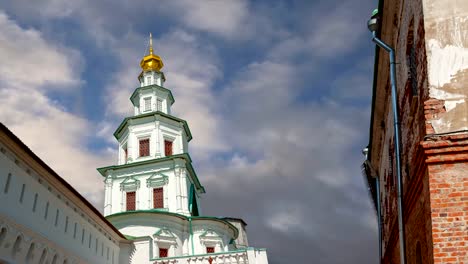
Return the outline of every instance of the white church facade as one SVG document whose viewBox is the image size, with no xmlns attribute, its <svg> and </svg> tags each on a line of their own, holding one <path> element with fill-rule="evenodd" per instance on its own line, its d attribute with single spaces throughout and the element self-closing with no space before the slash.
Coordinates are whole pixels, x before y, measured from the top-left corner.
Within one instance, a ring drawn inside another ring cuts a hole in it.
<svg viewBox="0 0 468 264">
<path fill-rule="evenodd" d="M 153 53 L 151 36 L 149 54 L 142 59 L 140 64 L 142 71 L 138 78 L 140 85 L 129 98 L 134 108 L 134 115 L 125 118 L 114 134 L 118 144 L 118 164 L 97 169 L 104 179 L 104 217 L 78 193 L 36 156 L 18 139 L 2 125 L 0 140 L 0 263 L 111 263 L 166 264 L 171 263 L 215 264 L 219 263 L 240 264 L 268 264 L 266 250 L 249 247 L 245 223 L 242 219 L 204 216 L 200 212 L 200 198 L 205 191 L 197 176 L 188 151 L 188 144 L 193 137 L 186 121 L 171 115 L 174 98 L 170 90 L 164 87 L 165 77 L 162 71 L 163 63 L 161 58 Z"/>
</svg>

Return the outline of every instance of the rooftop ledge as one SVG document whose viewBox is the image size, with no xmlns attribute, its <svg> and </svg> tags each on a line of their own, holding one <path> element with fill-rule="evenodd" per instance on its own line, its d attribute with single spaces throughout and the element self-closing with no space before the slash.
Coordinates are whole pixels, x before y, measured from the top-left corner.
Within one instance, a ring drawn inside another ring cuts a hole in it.
<svg viewBox="0 0 468 264">
<path fill-rule="evenodd" d="M 233 262 L 228 262 L 233 264 L 242 263 L 249 263 L 245 260 L 251 260 L 248 251 L 254 252 L 258 252 L 261 254 L 255 254 L 254 257 L 255 258 L 263 253 L 266 259 L 266 248 L 257 248 L 249 247 L 247 248 L 238 250 L 222 252 L 205 254 L 190 255 L 173 257 L 159 258 L 149 259 L 155 263 L 153 264 L 174 263 L 180 264 L 185 263 L 192 263 L 192 261 L 201 260 L 207 260 L 210 258 L 214 260 L 218 259 L 225 259 L 230 257 L 234 257 Z"/>
</svg>

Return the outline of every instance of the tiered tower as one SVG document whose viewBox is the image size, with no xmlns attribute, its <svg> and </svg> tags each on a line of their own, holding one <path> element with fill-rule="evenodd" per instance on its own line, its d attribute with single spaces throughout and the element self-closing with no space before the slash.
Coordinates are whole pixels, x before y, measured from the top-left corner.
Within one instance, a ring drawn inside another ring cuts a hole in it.
<svg viewBox="0 0 468 264">
<path fill-rule="evenodd" d="M 248 244 L 244 220 L 233 218 L 200 216 L 199 198 L 205 191 L 194 170 L 188 151 L 188 142 L 193 138 L 186 121 L 171 115 L 171 108 L 175 100 L 170 90 L 164 87 L 165 78 L 162 71 L 163 63 L 162 59 L 153 53 L 152 39 L 150 34 L 149 54 L 143 57 L 140 63 L 142 71 L 138 77 L 141 86 L 136 88 L 130 98 L 134 108 L 134 116 L 126 117 L 114 133 L 119 145 L 118 164 L 97 169 L 105 179 L 105 192 L 104 215 L 123 234 L 134 241 L 135 250 L 132 263 L 157 263 L 161 259 L 173 258 L 173 263 L 186 263 L 174 260 L 184 256 L 198 256 L 202 255 L 215 256 L 238 253 L 236 262 L 228 263 L 247 263 Z M 266 263 L 266 253 L 262 252 L 262 261 L 257 263 Z"/>
</svg>

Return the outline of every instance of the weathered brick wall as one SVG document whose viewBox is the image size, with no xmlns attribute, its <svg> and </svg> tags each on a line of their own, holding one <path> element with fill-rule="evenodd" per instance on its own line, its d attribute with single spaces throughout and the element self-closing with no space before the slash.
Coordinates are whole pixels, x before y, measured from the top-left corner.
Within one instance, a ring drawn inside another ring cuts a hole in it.
<svg viewBox="0 0 468 264">
<path fill-rule="evenodd" d="M 406 254 L 408 263 L 468 263 L 467 247 L 468 243 L 468 164 L 468 136 L 466 130 L 468 126 L 468 48 L 468 1 L 457 0 L 422 0 L 406 1 L 384 1 L 382 20 L 381 39 L 396 49 L 397 73 L 398 105 L 400 113 L 401 133 L 402 170 L 404 189 L 404 219 L 406 231 Z M 380 49 L 379 57 L 373 121 L 371 163 L 378 170 L 381 184 L 382 228 L 384 263 L 399 263 L 399 250 L 397 214 L 396 170 L 394 152 L 393 116 L 390 101 L 389 66 L 388 53 Z M 465 135 L 445 137 L 434 133 L 458 132 Z"/>
<path fill-rule="evenodd" d="M 434 137 L 422 143 L 427 157 L 430 198 L 432 225 L 432 232 L 434 263 L 468 263 L 468 150 L 468 133 L 456 135 Z"/>
<path fill-rule="evenodd" d="M 387 24 L 382 27 L 382 38 L 396 49 L 398 99 L 401 127 L 402 176 L 404 184 L 406 241 L 408 263 L 415 263 L 418 252 L 424 263 L 432 263 L 431 232 L 429 200 L 429 190 L 424 163 L 419 143 L 425 136 L 424 110 L 423 103 L 428 96 L 427 87 L 427 76 L 423 13 L 421 1 L 385 1 L 383 19 Z M 384 263 L 399 263 L 400 258 L 399 249 L 397 215 L 396 168 L 394 152 L 393 114 L 391 110 L 389 85 L 387 80 L 387 101 L 384 125 L 385 133 L 382 144 L 380 165 L 383 214 Z M 388 60 L 382 59 L 378 71 L 389 71 Z M 387 52 L 381 51 L 380 57 L 388 57 Z"/>
</svg>

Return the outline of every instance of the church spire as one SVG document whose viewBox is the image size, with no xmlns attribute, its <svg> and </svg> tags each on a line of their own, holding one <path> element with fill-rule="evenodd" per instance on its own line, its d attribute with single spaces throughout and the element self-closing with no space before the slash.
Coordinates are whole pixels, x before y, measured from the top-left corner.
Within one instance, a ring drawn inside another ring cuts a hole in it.
<svg viewBox="0 0 468 264">
<path fill-rule="evenodd" d="M 150 31 L 149 40 L 149 54 L 152 55 L 153 55 L 153 47 L 152 38 L 152 34 Z"/>
<path fill-rule="evenodd" d="M 150 71 L 155 71 L 159 72 L 161 70 L 164 65 L 162 60 L 159 56 L 154 54 L 153 51 L 152 35 L 150 32 L 149 49 L 149 54 L 143 57 L 140 63 L 141 69 L 142 67 L 143 72 Z"/>
</svg>

